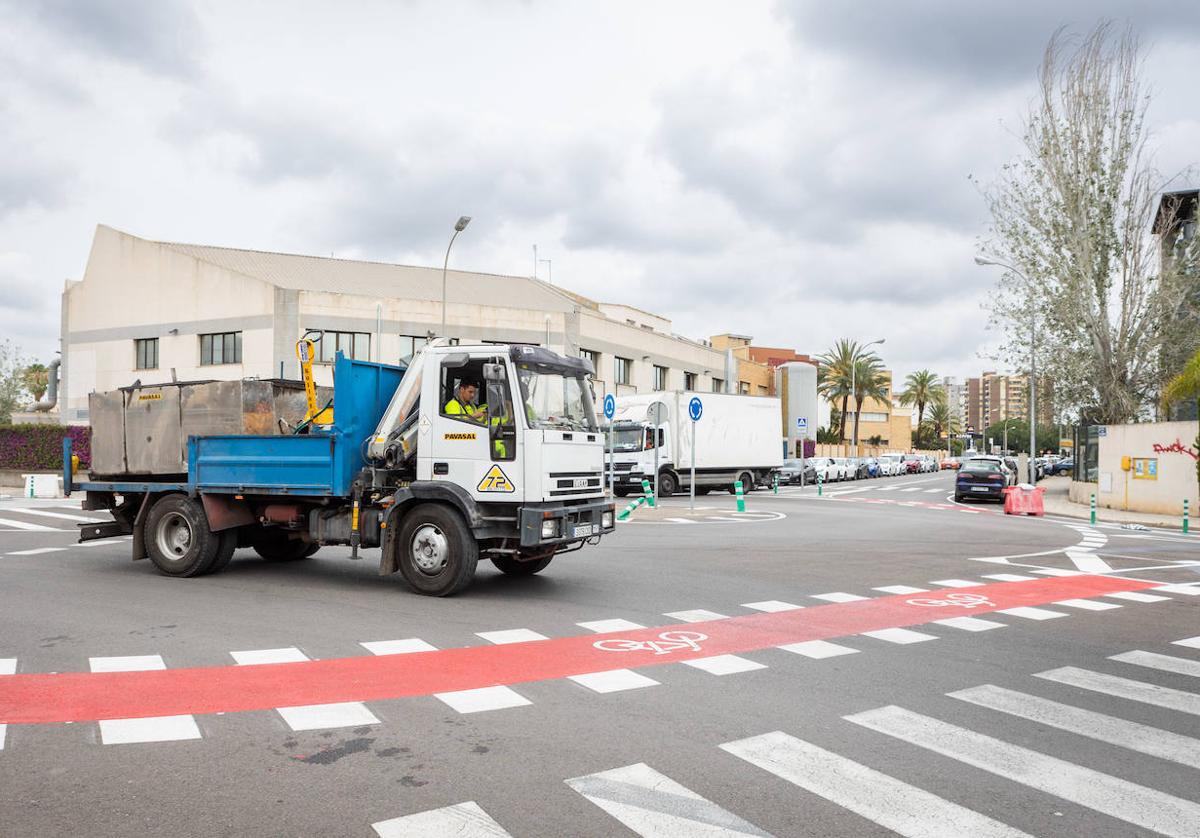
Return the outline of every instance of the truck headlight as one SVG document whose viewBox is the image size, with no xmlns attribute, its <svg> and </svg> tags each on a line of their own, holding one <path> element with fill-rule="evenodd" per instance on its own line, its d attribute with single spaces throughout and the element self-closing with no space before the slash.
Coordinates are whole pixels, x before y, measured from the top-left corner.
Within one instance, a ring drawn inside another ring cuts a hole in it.
<svg viewBox="0 0 1200 838">
<path fill-rule="evenodd" d="M 601 521 L 601 528 L 606 529 L 613 527 L 613 511 L 606 511 L 602 512 Z"/>
<path fill-rule="evenodd" d="M 559 529 L 560 523 L 559 519 L 547 519 L 542 522 L 541 535 L 542 538 L 556 538 L 561 534 Z"/>
</svg>

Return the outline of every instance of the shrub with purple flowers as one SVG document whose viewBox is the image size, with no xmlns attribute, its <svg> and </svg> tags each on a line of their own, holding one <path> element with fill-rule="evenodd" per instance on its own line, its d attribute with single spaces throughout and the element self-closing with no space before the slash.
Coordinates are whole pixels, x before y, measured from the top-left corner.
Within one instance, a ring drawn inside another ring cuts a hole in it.
<svg viewBox="0 0 1200 838">
<path fill-rule="evenodd" d="M 80 457 L 81 466 L 90 465 L 90 431 L 89 427 L 33 424 L 0 425 L 0 469 L 26 469 L 32 471 L 56 470 L 62 468 L 62 439 L 68 436 L 72 439 L 73 453 Z"/>
</svg>

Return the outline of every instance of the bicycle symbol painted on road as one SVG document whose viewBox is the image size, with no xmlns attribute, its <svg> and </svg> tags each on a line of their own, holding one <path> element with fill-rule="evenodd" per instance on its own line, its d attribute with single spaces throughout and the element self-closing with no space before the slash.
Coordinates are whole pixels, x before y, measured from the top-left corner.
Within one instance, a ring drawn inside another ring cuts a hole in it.
<svg viewBox="0 0 1200 838">
<path fill-rule="evenodd" d="M 931 607 L 958 606 L 965 608 L 973 608 L 981 606 L 991 606 L 996 605 L 983 595 L 960 593 L 949 593 L 944 599 L 922 598 L 909 599 L 905 602 L 913 605 Z"/>
<path fill-rule="evenodd" d="M 652 650 L 656 655 L 660 655 L 683 649 L 700 650 L 699 641 L 708 640 L 707 635 L 695 632 L 681 631 L 669 631 L 659 634 L 657 639 L 646 640 L 612 639 L 597 641 L 592 645 L 599 650 L 620 652 Z"/>
</svg>

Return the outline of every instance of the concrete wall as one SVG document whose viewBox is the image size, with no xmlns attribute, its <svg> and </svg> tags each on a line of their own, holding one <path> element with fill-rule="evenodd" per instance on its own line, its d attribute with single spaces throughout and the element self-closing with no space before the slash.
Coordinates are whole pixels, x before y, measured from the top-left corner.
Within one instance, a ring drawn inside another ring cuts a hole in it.
<svg viewBox="0 0 1200 838">
<path fill-rule="evenodd" d="M 1197 486 L 1196 466 L 1198 422 L 1145 423 L 1107 426 L 1106 435 L 1099 440 L 1099 479 L 1097 495 L 1098 505 L 1116 509 L 1181 516 L 1184 498 L 1188 498 L 1193 515 L 1200 504 Z M 1123 471 L 1120 464 L 1123 456 L 1157 460 L 1157 479 L 1136 479 L 1133 471 Z"/>
</svg>

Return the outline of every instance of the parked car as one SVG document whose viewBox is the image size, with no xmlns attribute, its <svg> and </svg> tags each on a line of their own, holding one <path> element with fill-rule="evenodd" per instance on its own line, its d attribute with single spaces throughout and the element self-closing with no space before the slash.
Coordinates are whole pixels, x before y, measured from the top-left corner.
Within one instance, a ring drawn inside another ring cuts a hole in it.
<svg viewBox="0 0 1200 838">
<path fill-rule="evenodd" d="M 816 470 L 812 463 L 799 459 L 786 459 L 778 470 L 780 484 L 810 484 L 816 482 Z"/>
<path fill-rule="evenodd" d="M 954 500 L 959 501 L 969 497 L 1003 499 L 1005 488 L 1010 485 L 1011 477 L 1003 461 L 995 457 L 975 457 L 964 462 L 958 472 L 955 479 Z"/>
<path fill-rule="evenodd" d="M 837 479 L 842 480 L 856 479 L 856 467 L 852 459 L 853 458 L 839 457 L 834 459 L 837 466 L 839 475 Z"/>
<path fill-rule="evenodd" d="M 902 465 L 901 455 L 895 454 L 883 454 L 878 459 L 880 464 L 882 476 L 894 476 L 902 473 L 903 466 Z"/>
<path fill-rule="evenodd" d="M 1058 461 L 1050 466 L 1047 471 L 1048 475 L 1071 474 L 1074 468 L 1074 458 L 1067 458 Z"/>
<path fill-rule="evenodd" d="M 922 466 L 922 459 L 919 455 L 913 454 L 907 454 L 903 456 L 903 464 L 904 472 L 909 474 L 920 473 Z"/>
<path fill-rule="evenodd" d="M 863 458 L 863 462 L 866 466 L 867 470 L 867 476 L 873 478 L 881 476 L 881 467 L 877 458 L 871 457 Z"/>
<path fill-rule="evenodd" d="M 939 468 L 937 460 L 930 456 L 926 455 L 922 457 L 923 463 L 923 467 L 922 471 L 926 473 L 938 472 Z"/>
<path fill-rule="evenodd" d="M 838 480 L 838 468 L 836 463 L 833 458 L 825 457 L 813 457 L 808 459 L 808 464 L 812 466 L 814 470 L 814 480 L 824 483 L 832 482 Z"/>
<path fill-rule="evenodd" d="M 959 459 L 954 457 L 947 457 L 942 460 L 940 464 L 941 470 L 956 470 L 960 467 L 961 463 Z"/>
<path fill-rule="evenodd" d="M 855 463 L 855 479 L 865 479 L 872 476 L 868 462 L 868 458 L 856 458 L 852 461 Z"/>
</svg>

